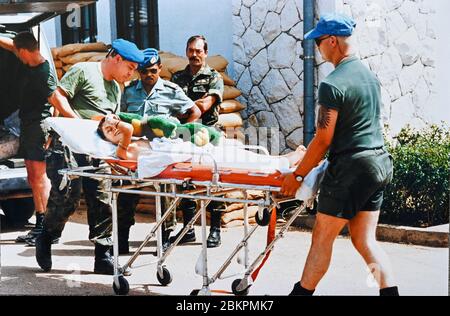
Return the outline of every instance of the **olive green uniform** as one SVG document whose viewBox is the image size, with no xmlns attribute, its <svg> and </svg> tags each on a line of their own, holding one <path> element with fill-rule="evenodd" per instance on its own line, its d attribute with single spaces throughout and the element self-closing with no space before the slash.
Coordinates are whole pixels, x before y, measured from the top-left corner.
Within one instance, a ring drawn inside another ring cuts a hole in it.
<svg viewBox="0 0 450 316">
<path fill-rule="evenodd" d="M 19 115 L 21 123 L 21 131 L 19 153 L 20 156 L 27 160 L 38 161 L 45 161 L 45 147 L 48 137 L 48 132 L 43 123 L 43 120 L 51 115 L 50 109 L 51 107 L 47 100 L 56 89 L 57 84 L 57 80 L 55 75 L 51 69 L 48 61 L 34 67 L 25 66 L 24 86 L 22 102 L 20 106 Z"/>
<path fill-rule="evenodd" d="M 89 239 L 94 242 L 107 246 L 112 244 L 111 235 L 112 224 L 111 213 L 111 196 L 104 191 L 106 182 L 88 178 L 74 179 L 63 188 L 59 188 L 63 177 L 57 172 L 63 168 L 91 166 L 95 164 L 95 160 L 86 155 L 73 153 L 59 141 L 57 137 L 54 137 L 50 149 L 50 154 L 47 160 L 47 172 L 52 184 L 44 225 L 44 230 L 51 236 L 55 238 L 60 236 L 67 221 L 79 204 L 82 188 L 84 193 L 88 211 Z M 102 115 L 118 112 L 120 107 L 120 88 L 117 82 L 104 80 L 99 63 L 87 62 L 74 65 L 61 80 L 59 86 L 66 94 L 73 110 L 84 119 L 88 119 L 96 115 Z"/>
<path fill-rule="evenodd" d="M 218 101 L 207 111 L 202 116 L 202 123 L 209 126 L 213 125 L 218 121 L 219 109 L 219 105 L 223 100 L 224 84 L 223 79 L 219 72 L 206 65 L 200 69 L 198 73 L 194 75 L 191 74 L 189 65 L 183 70 L 175 73 L 170 80 L 180 86 L 188 97 L 194 101 L 196 101 L 206 96 L 216 96 Z"/>
<path fill-rule="evenodd" d="M 381 120 L 381 94 L 380 83 L 373 73 L 356 57 L 349 57 L 341 62 L 336 68 L 319 86 L 319 105 L 339 111 L 334 135 L 330 149 L 330 164 L 327 170 L 320 188 L 318 211 L 329 215 L 347 219 L 351 219 L 360 211 L 376 211 L 380 209 L 383 198 L 383 189 L 391 180 L 393 171 L 392 158 L 385 150 Z"/>
</svg>

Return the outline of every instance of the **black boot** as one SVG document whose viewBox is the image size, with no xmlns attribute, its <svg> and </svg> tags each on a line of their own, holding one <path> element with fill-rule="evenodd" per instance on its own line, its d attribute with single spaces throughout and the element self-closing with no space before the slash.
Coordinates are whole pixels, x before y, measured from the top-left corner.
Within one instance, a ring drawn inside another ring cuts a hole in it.
<svg viewBox="0 0 450 316">
<path fill-rule="evenodd" d="M 95 258 L 94 273 L 98 274 L 113 275 L 114 273 L 114 269 L 113 256 L 111 256 L 110 251 L 111 246 L 106 246 L 99 244 L 95 243 Z"/>
<path fill-rule="evenodd" d="M 171 244 L 169 236 L 170 236 L 171 230 L 168 230 L 164 228 L 162 230 L 162 248 L 164 253 L 168 248 L 169 248 Z"/>
<path fill-rule="evenodd" d="M 214 209 L 210 211 L 211 217 L 211 224 L 210 231 L 209 235 L 207 239 L 207 247 L 210 248 L 214 248 L 220 246 L 221 242 L 220 231 L 220 225 L 222 212 L 220 211 L 222 210 Z"/>
<path fill-rule="evenodd" d="M 130 227 L 127 228 L 119 230 L 118 235 L 119 253 L 120 255 L 124 255 L 129 254 L 129 233 Z"/>
<path fill-rule="evenodd" d="M 191 221 L 195 214 L 196 209 L 196 205 L 194 201 L 193 203 L 187 203 L 185 204 L 189 204 L 183 208 L 183 221 L 184 227 L 186 227 L 190 221 Z M 193 227 L 192 228 L 187 231 L 187 232 L 182 238 L 178 244 L 182 244 L 190 242 L 195 242 L 196 240 L 195 231 Z M 170 243 L 174 243 L 175 241 L 179 236 L 182 230 L 177 234 L 177 235 L 170 238 Z"/>
<path fill-rule="evenodd" d="M 36 241 L 36 254 L 35 252 L 36 259 L 39 265 L 42 269 L 42 270 L 46 272 L 50 271 L 52 266 L 51 249 L 52 241 L 54 238 L 44 231 L 42 233 L 37 236 Z"/>
<path fill-rule="evenodd" d="M 43 230 L 43 223 L 45 215 L 46 214 L 40 213 L 36 213 L 36 223 L 34 228 L 32 229 L 25 235 L 18 236 L 16 239 L 16 242 L 25 243 L 29 240 L 33 240 L 33 244 L 34 243 L 36 238 Z"/>
</svg>

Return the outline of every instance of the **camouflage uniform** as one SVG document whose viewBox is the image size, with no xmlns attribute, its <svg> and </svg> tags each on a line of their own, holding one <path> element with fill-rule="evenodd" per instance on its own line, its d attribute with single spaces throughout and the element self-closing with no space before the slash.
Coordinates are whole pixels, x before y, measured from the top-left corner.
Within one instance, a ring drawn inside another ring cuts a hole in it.
<svg viewBox="0 0 450 316">
<path fill-rule="evenodd" d="M 107 184 L 106 180 L 97 180 L 84 177 L 80 179 L 75 179 L 64 185 L 60 185 L 63 178 L 57 171 L 69 167 L 77 167 L 92 166 L 96 164 L 88 155 L 74 154 L 58 140 L 58 136 L 54 135 L 47 159 L 47 173 L 52 185 L 44 222 L 44 231 L 55 238 L 60 236 L 65 224 L 78 206 L 82 188 L 86 202 L 89 227 L 89 239 L 98 244 L 106 246 L 112 245 L 111 233 L 112 229 L 112 222 L 111 195 L 101 191 Z M 70 100 L 72 109 L 85 119 L 89 119 L 92 115 L 101 115 L 118 112 L 120 107 L 120 87 L 115 81 L 108 82 L 104 80 L 99 63 L 80 63 L 73 66 L 60 82 L 59 87 L 65 91 Z M 122 215 L 119 219 L 119 227 L 123 225 L 120 221 L 125 219 Z"/>
<path fill-rule="evenodd" d="M 219 72 L 206 65 L 200 69 L 198 73 L 193 76 L 190 72 L 189 64 L 184 70 L 175 73 L 172 78 L 171 81 L 179 85 L 189 98 L 195 101 L 209 95 L 213 95 L 217 97 L 217 102 L 207 111 L 202 116 L 202 123 L 209 126 L 214 125 L 218 120 L 219 110 L 219 106 L 223 99 L 224 84 L 223 79 Z"/>
<path fill-rule="evenodd" d="M 89 239 L 100 244 L 107 245 L 111 245 L 111 195 L 103 192 L 105 182 L 87 178 L 78 178 L 70 180 L 65 184 L 62 175 L 57 172 L 62 169 L 89 166 L 94 163 L 89 156 L 73 153 L 59 141 L 57 134 L 52 137 L 52 143 L 48 152 L 47 163 L 47 173 L 52 185 L 45 218 L 44 223 L 45 230 L 54 238 L 59 238 L 69 217 L 72 215 L 79 205 L 82 188 L 84 194 L 88 209 Z"/>
<path fill-rule="evenodd" d="M 220 73 L 207 65 L 203 67 L 194 75 L 191 74 L 189 64 L 184 70 L 176 72 L 172 77 L 171 81 L 179 85 L 190 99 L 196 101 L 206 96 L 216 96 L 217 100 L 216 102 L 209 110 L 202 114 L 201 120 L 204 125 L 212 126 L 217 123 L 219 116 L 219 106 L 223 100 L 224 84 L 223 79 Z M 195 201 L 186 199 L 182 199 L 180 203 L 180 209 L 195 208 Z M 207 208 L 210 211 L 214 209 L 224 209 L 224 204 L 219 202 L 211 201 Z"/>
</svg>

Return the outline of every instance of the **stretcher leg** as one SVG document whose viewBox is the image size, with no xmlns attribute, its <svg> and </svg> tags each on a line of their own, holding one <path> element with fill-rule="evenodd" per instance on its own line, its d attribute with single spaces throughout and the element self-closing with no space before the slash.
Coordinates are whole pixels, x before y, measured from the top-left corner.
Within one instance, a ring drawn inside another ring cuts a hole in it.
<svg viewBox="0 0 450 316">
<path fill-rule="evenodd" d="M 245 203 L 244 206 L 244 239 L 248 234 L 249 228 L 248 209 L 248 203 Z M 244 265 L 245 269 L 247 269 L 249 265 L 249 253 L 248 242 L 245 242 L 244 247 Z M 248 198 L 248 196 L 247 191 L 244 191 L 244 199 L 247 200 Z"/>
<path fill-rule="evenodd" d="M 223 273 L 228 267 L 231 263 L 233 259 L 239 252 L 242 248 L 246 249 L 248 246 L 248 241 L 254 233 L 258 228 L 260 226 L 256 225 L 255 225 L 244 237 L 241 241 L 226 260 L 225 260 L 224 264 L 220 267 L 216 273 L 211 279 L 211 283 L 215 282 L 216 280 L 221 278 Z M 227 277 L 230 277 L 236 275 L 236 274 L 232 275 Z"/>
<path fill-rule="evenodd" d="M 119 270 L 119 262 L 118 229 L 118 220 L 117 205 L 118 193 L 112 193 L 112 228 L 113 245 L 114 265 L 113 288 L 114 292 L 119 295 L 124 295 L 128 294 L 129 290 L 129 286 L 128 282 L 124 277 L 120 268 Z"/>
<path fill-rule="evenodd" d="M 139 247 L 128 261 L 123 267 L 122 269 L 125 270 L 132 267 L 133 264 L 143 249 L 148 243 L 150 240 L 156 236 L 157 231 L 161 226 L 170 214 L 172 210 L 176 205 L 179 199 L 180 198 L 176 198 L 174 202 L 170 205 L 165 214 L 162 216 L 161 220 L 156 223 L 150 232 L 146 237 Z"/>
<path fill-rule="evenodd" d="M 275 243 L 280 239 L 284 237 L 284 233 L 287 231 L 294 221 L 307 207 L 307 203 L 304 203 L 303 205 L 297 208 L 297 209 L 283 227 L 279 231 L 275 236 L 275 238 L 268 244 L 264 250 L 253 262 L 247 270 L 245 274 L 243 279 L 237 279 L 233 282 L 232 286 L 232 290 L 235 295 L 246 295 L 253 282 L 252 274 L 258 265 L 264 258 L 274 247 Z"/>
<path fill-rule="evenodd" d="M 208 275 L 207 249 L 207 243 L 206 220 L 206 210 L 205 201 L 202 200 L 200 203 L 201 207 L 201 215 L 202 237 L 202 254 L 203 272 L 203 284 L 202 288 L 198 294 L 201 295 L 211 295 L 211 292 L 209 287 L 210 281 Z M 208 195 L 210 195 L 210 192 L 208 192 Z"/>
</svg>

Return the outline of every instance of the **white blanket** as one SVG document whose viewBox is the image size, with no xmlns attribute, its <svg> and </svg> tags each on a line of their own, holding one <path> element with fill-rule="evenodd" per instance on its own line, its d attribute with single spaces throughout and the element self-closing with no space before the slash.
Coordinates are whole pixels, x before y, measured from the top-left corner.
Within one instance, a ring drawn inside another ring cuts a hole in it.
<svg viewBox="0 0 450 316">
<path fill-rule="evenodd" d="M 225 144 L 221 146 L 214 146 L 209 144 L 200 148 L 189 142 L 184 142 L 180 139 L 175 140 L 163 138 L 151 142 L 152 149 L 147 152 L 143 152 L 138 159 L 138 173 L 140 178 L 156 176 L 173 163 L 190 161 L 194 164 L 199 164 L 209 166 L 214 166 L 214 160 L 220 169 L 229 168 L 251 170 L 257 171 L 263 173 L 273 173 L 277 171 L 284 173 L 289 172 L 289 162 L 287 158 L 264 155 L 254 153 L 236 146 L 229 146 Z"/>
<path fill-rule="evenodd" d="M 141 178 L 156 176 L 168 166 L 174 163 L 191 161 L 195 164 L 212 165 L 211 155 L 215 159 L 219 168 L 237 168 L 249 170 L 256 170 L 267 173 L 272 173 L 278 170 L 283 173 L 290 173 L 288 160 L 283 157 L 278 157 L 261 155 L 236 147 L 232 147 L 225 143 L 221 146 L 215 147 L 210 144 L 204 147 L 198 147 L 189 142 L 184 142 L 180 139 L 174 140 L 161 138 L 151 142 L 153 151 L 143 152 L 138 159 L 138 173 Z M 116 145 L 101 139 L 97 132 L 98 122 L 91 120 L 60 118 L 48 118 L 44 122 L 59 135 L 62 143 L 67 146 L 75 153 L 86 154 L 98 158 L 106 158 L 115 157 Z M 328 161 L 325 161 L 307 175 L 302 185 L 296 194 L 296 198 L 303 201 L 309 200 L 316 195 L 321 181 L 328 165 Z M 164 153 L 157 151 L 165 151 Z"/>
<path fill-rule="evenodd" d="M 116 149 L 116 145 L 102 139 L 97 133 L 98 121 L 81 119 L 63 118 L 47 118 L 44 123 L 56 132 L 60 137 L 61 142 L 68 147 L 74 152 L 80 154 L 86 154 L 95 157 L 100 158 L 115 157 Z"/>
</svg>

